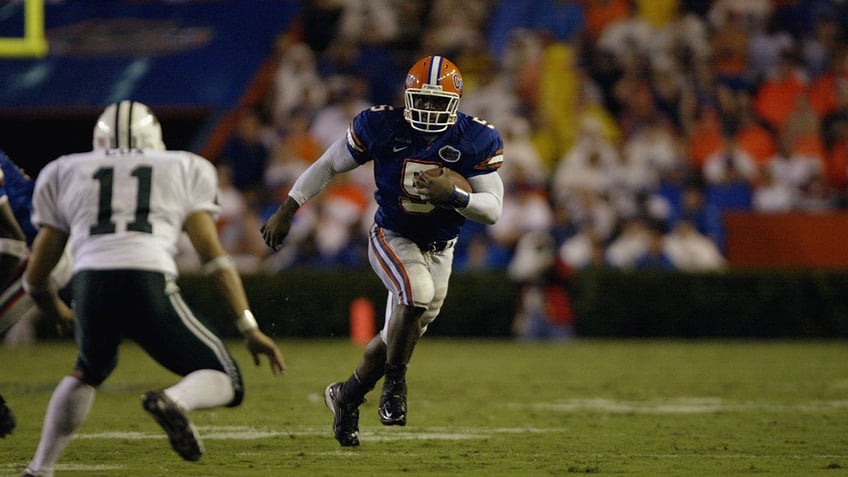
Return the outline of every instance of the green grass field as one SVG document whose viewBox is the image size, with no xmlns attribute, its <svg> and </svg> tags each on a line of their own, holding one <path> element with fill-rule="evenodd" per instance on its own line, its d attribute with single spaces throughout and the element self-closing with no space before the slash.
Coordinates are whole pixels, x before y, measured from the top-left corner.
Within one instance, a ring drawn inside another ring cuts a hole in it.
<svg viewBox="0 0 848 477">
<path fill-rule="evenodd" d="M 360 350 L 345 340 L 280 342 L 289 367 L 287 376 L 274 378 L 266 366 L 255 368 L 238 340 L 229 343 L 245 374 L 247 395 L 242 407 L 192 413 L 203 437 L 207 454 L 197 463 L 183 462 L 171 449 L 159 427 L 141 409 L 139 397 L 145 390 L 166 386 L 176 381 L 133 345 L 124 345 L 118 369 L 100 389 L 90 416 L 59 462 L 58 476 L 276 476 L 472 475 L 476 476 L 589 474 L 711 476 L 761 474 L 794 476 L 846 475 L 848 468 L 848 347 L 844 342 L 578 341 L 562 344 L 424 339 L 419 345 L 409 372 L 409 421 L 406 427 L 382 427 L 376 417 L 377 392 L 372 392 L 361 413 L 361 448 L 340 448 L 331 435 L 331 415 L 323 405 L 322 390 L 329 381 L 346 378 L 360 357 Z M 54 386 L 70 367 L 76 354 L 71 342 L 51 342 L 0 350 L 0 389 L 19 419 L 18 429 L 0 443 L 0 475 L 17 476 L 35 450 L 45 407 Z"/>
</svg>

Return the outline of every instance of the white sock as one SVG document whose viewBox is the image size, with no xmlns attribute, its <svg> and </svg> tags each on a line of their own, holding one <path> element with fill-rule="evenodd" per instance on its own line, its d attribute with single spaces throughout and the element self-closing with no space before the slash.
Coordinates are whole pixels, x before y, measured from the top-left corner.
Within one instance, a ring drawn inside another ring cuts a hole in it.
<svg viewBox="0 0 848 477">
<path fill-rule="evenodd" d="M 202 369 L 189 374 L 176 384 L 164 390 L 166 395 L 187 412 L 199 409 L 206 409 L 224 406 L 232 401 L 235 395 L 232 382 L 227 374 L 221 371 L 206 369 Z"/>
<path fill-rule="evenodd" d="M 57 386 L 52 395 L 47 408 L 40 441 L 35 455 L 28 465 L 27 470 L 31 474 L 48 476 L 53 475 L 53 469 L 61 453 L 66 447 L 75 431 L 86 419 L 92 406 L 96 392 L 95 388 L 72 376 L 66 376 Z"/>
</svg>

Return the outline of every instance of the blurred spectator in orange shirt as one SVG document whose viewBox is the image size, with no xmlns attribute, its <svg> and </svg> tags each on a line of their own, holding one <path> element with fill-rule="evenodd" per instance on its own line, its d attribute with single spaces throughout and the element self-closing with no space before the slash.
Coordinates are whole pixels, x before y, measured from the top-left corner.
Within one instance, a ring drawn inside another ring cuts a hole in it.
<svg viewBox="0 0 848 477">
<path fill-rule="evenodd" d="M 750 98 L 747 91 L 734 89 L 732 85 L 725 83 L 716 83 L 710 93 L 710 97 L 696 117 L 689 138 L 690 158 L 694 166 L 701 170 L 709 156 L 724 148 L 726 138 L 731 137 L 738 141 L 738 135 L 741 125 L 745 127 L 746 133 L 751 126 L 746 116 L 750 110 Z"/>
<path fill-rule="evenodd" d="M 598 38 L 605 27 L 616 21 L 625 19 L 629 17 L 633 8 L 630 0 L 582 0 L 585 10 L 585 19 L 587 34 L 593 40 Z"/>
<path fill-rule="evenodd" d="M 290 153 L 308 163 L 314 162 L 323 152 L 323 145 L 310 133 L 311 119 L 308 109 L 295 109 L 286 122 L 281 141 L 285 143 Z"/>
<path fill-rule="evenodd" d="M 287 142 L 283 141 L 276 145 L 271 154 L 270 159 L 263 176 L 263 182 L 266 192 L 265 199 L 269 208 L 274 209 L 286 199 L 291 187 L 297 178 L 310 164 L 295 153 Z"/>
<path fill-rule="evenodd" d="M 754 108 L 756 112 L 774 131 L 779 132 L 784 126 L 796 107 L 798 97 L 807 94 L 807 79 L 798 62 L 797 54 L 793 51 L 786 50 L 781 54 L 781 58 L 776 67 L 761 84 L 755 93 Z"/>
<path fill-rule="evenodd" d="M 723 146 L 722 126 L 719 113 L 715 107 L 708 106 L 702 109 L 698 114 L 695 120 L 689 140 L 689 158 L 693 167 L 699 170 L 703 168 L 706 158 Z"/>
<path fill-rule="evenodd" d="M 770 131 L 761 124 L 756 116 L 750 109 L 746 107 L 740 112 L 735 137 L 738 146 L 749 154 L 760 169 L 763 169 L 777 149 L 774 136 Z"/>
</svg>

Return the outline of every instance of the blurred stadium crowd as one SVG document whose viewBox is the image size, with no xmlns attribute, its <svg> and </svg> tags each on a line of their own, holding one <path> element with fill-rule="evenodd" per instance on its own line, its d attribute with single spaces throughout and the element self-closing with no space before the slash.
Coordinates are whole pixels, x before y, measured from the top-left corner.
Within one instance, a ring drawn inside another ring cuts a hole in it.
<svg viewBox="0 0 848 477">
<path fill-rule="evenodd" d="M 263 244 L 258 226 L 274 211 L 298 175 L 342 134 L 355 113 L 374 104 L 401 105 L 404 74 L 417 58 L 437 53 L 459 65 L 466 86 L 459 110 L 492 122 L 505 139 L 505 163 L 501 171 L 506 189 L 503 217 L 491 228 L 467 223 L 456 251 L 455 270 L 506 269 L 522 237 L 544 233 L 552 239 L 559 257 L 573 270 L 594 266 L 625 268 L 642 267 L 687 270 L 719 270 L 726 266 L 722 213 L 731 209 L 764 213 L 837 210 L 848 207 L 848 8 L 843 0 L 464 0 L 460 6 L 450 0 L 314 0 L 306 2 L 294 26 L 279 35 L 275 47 L 272 85 L 253 106 L 241 112 L 237 130 L 217 158 L 223 192 L 221 224 L 222 241 L 245 272 L 300 267 L 368 267 L 365 236 L 373 216 L 373 180 L 365 166 L 342 176 L 300 211 L 286 246 L 275 254 Z"/>
</svg>

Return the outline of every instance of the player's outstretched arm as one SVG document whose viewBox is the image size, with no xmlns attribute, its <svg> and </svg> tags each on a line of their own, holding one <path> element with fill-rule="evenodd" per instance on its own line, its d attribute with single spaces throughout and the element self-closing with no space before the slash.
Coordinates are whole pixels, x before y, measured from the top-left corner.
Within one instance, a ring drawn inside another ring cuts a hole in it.
<svg viewBox="0 0 848 477">
<path fill-rule="evenodd" d="M 252 355 L 256 365 L 260 363 L 259 354 L 267 355 L 273 374 L 281 374 L 285 372 L 286 366 L 280 351 L 272 339 L 262 333 L 250 309 L 241 278 L 232 259 L 223 248 L 218 237 L 214 220 L 208 212 L 200 211 L 192 214 L 187 218 L 184 227 L 201 260 L 203 273 L 214 281 L 217 289 L 230 307 L 230 312 L 236 326 L 244 337 L 246 346 Z"/>
<path fill-rule="evenodd" d="M 321 157 L 303 172 L 294 183 L 287 199 L 260 229 L 266 244 L 274 250 L 278 250 L 281 246 L 290 229 L 293 216 L 300 206 L 324 189 L 332 178 L 338 174 L 355 169 L 359 164 L 347 149 L 346 137 L 342 137 L 334 143 L 323 153 Z"/>
</svg>

